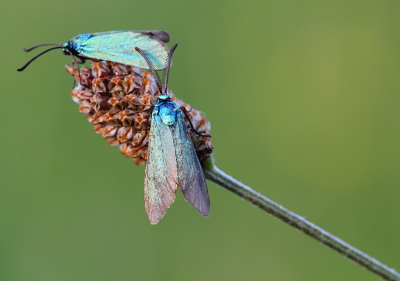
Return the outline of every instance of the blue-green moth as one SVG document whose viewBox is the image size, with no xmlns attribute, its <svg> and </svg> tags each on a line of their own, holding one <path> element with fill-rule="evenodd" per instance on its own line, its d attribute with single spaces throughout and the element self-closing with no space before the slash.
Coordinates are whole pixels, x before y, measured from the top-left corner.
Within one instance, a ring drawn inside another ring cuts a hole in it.
<svg viewBox="0 0 400 281">
<path fill-rule="evenodd" d="M 149 31 L 135 31 L 124 30 L 120 31 L 115 31 L 81 34 L 74 37 L 64 44 L 48 43 L 40 44 L 23 50 L 28 52 L 40 46 L 51 45 L 57 46 L 49 49 L 47 49 L 30 60 L 22 67 L 17 71 L 23 71 L 30 63 L 43 54 L 54 49 L 62 49 L 64 54 L 73 56 L 74 60 L 77 58 L 83 63 L 86 59 L 95 60 L 105 60 L 147 69 L 148 65 L 145 59 L 136 51 L 136 47 L 145 50 L 146 54 L 152 62 L 155 70 L 161 70 L 165 68 L 165 62 L 168 58 L 168 48 L 164 43 L 169 41 L 169 36 L 167 32 L 159 30 Z"/>
<path fill-rule="evenodd" d="M 186 124 L 184 120 L 183 111 L 167 94 L 167 85 L 172 55 L 177 45 L 175 45 L 171 48 L 165 72 L 165 81 L 162 86 L 147 54 L 138 48 L 136 49 L 141 53 L 148 63 L 149 68 L 155 77 L 161 94 L 158 98 L 153 110 L 149 136 L 148 151 L 148 155 L 145 172 L 144 196 L 145 202 L 145 209 L 151 224 L 155 224 L 163 217 L 175 198 L 175 193 L 178 187 L 182 190 L 185 199 L 204 217 L 208 217 L 210 204 L 207 186 L 203 171 L 194 147 Z"/>
</svg>

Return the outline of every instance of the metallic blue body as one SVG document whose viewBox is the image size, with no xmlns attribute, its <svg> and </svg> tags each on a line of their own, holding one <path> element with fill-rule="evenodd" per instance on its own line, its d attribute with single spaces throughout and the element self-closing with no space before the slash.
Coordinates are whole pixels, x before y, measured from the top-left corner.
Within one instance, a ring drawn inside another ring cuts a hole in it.
<svg viewBox="0 0 400 281">
<path fill-rule="evenodd" d="M 161 119 L 165 125 L 172 126 L 176 121 L 177 116 L 179 115 L 180 111 L 179 107 L 170 99 L 168 95 L 164 94 L 159 96 L 157 103 L 154 108 L 153 111 L 152 115 L 158 115 Z"/>
<path fill-rule="evenodd" d="M 202 168 L 197 155 L 181 110 L 166 94 L 162 94 L 159 98 L 153 110 L 149 139 L 148 152 L 148 156 L 145 174 L 145 207 L 151 223 L 156 224 L 165 214 L 167 210 L 174 200 L 178 185 L 183 193 L 186 200 L 199 212 L 204 216 L 208 217 L 210 202 L 206 183 Z"/>
<path fill-rule="evenodd" d="M 154 36 L 150 36 L 148 32 L 136 31 L 129 31 L 124 30 L 120 31 L 114 31 L 94 33 L 77 35 L 61 46 L 64 53 L 74 55 L 84 59 L 86 58 L 90 59 L 111 61 L 141 68 L 148 69 L 148 64 L 141 54 L 140 54 L 134 49 L 137 47 L 143 50 L 152 62 L 155 70 L 161 70 L 165 68 L 165 62 L 168 58 L 168 48 L 163 42 Z"/>
</svg>

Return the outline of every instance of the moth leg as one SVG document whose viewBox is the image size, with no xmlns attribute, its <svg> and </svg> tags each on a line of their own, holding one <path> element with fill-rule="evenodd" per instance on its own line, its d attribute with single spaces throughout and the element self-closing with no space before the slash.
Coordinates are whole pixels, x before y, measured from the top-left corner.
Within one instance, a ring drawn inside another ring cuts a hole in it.
<svg viewBox="0 0 400 281">
<path fill-rule="evenodd" d="M 80 71 L 79 64 L 82 64 L 86 61 L 82 58 L 78 58 L 81 60 L 77 61 L 75 57 L 71 52 L 71 55 L 73 59 L 72 65 L 73 64 L 75 63 L 77 65 L 79 76 L 79 82 L 81 85 L 81 76 Z M 76 81 L 74 79 L 72 88 L 74 88 L 75 84 Z"/>
<path fill-rule="evenodd" d="M 181 106 L 180 108 L 181 110 L 184 114 L 189 122 L 191 129 L 191 130 L 199 136 L 206 137 L 211 137 L 211 135 L 202 134 L 197 131 L 194 127 L 187 113 L 188 113 L 188 112 L 185 107 Z"/>
<path fill-rule="evenodd" d="M 71 55 L 73 59 L 72 64 L 76 64 L 78 66 L 79 64 L 83 64 L 85 63 L 85 59 L 78 57 L 79 60 L 78 61 L 74 55 Z"/>
</svg>

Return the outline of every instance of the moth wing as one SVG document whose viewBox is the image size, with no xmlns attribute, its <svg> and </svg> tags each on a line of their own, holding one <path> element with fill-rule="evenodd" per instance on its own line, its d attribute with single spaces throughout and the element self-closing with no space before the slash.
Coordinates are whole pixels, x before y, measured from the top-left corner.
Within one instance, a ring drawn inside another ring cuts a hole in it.
<svg viewBox="0 0 400 281">
<path fill-rule="evenodd" d="M 174 141 L 177 166 L 178 170 L 178 179 L 179 185 L 187 202 L 189 202 L 199 213 L 205 217 L 208 217 L 210 205 L 210 201 L 207 186 L 202 167 L 197 156 L 193 143 L 190 137 L 188 129 L 184 121 L 182 113 L 180 109 L 178 109 L 178 113 L 175 124 L 171 129 Z"/>
<path fill-rule="evenodd" d="M 145 69 L 149 68 L 147 63 L 143 56 L 135 50 L 135 47 L 142 49 L 153 63 L 155 70 L 161 70 L 165 68 L 165 63 L 168 59 L 168 47 L 156 36 L 152 36 L 146 32 L 134 31 L 111 31 L 113 32 L 93 33 L 93 36 L 86 40 L 82 46 L 78 51 L 81 56 L 98 60 L 105 60 L 134 66 Z"/>
<path fill-rule="evenodd" d="M 162 122 L 161 118 L 157 115 L 153 114 L 151 123 L 151 127 L 149 135 L 148 156 L 145 172 L 144 195 L 145 205 L 145 209 L 151 224 L 156 224 L 165 214 L 167 210 L 174 201 L 178 183 L 177 166 L 173 138 L 169 127 Z"/>
<path fill-rule="evenodd" d="M 90 33 L 95 36 L 100 35 L 107 35 L 112 33 L 131 32 L 138 33 L 142 33 L 147 35 L 151 37 L 154 37 L 160 40 L 165 43 L 168 43 L 170 40 L 170 36 L 168 32 L 161 30 L 117 30 L 113 31 L 108 31 L 104 32 Z"/>
<path fill-rule="evenodd" d="M 165 43 L 168 43 L 170 41 L 170 37 L 168 33 L 166 31 L 160 30 L 150 30 L 146 31 L 139 31 L 142 33 L 147 34 L 152 37 L 154 37 L 160 40 Z"/>
</svg>

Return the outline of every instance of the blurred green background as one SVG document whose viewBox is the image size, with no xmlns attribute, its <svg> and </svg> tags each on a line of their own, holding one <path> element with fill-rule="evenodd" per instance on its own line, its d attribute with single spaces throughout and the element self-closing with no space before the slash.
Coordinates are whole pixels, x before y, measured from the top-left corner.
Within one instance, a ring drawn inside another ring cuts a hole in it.
<svg viewBox="0 0 400 281">
<path fill-rule="evenodd" d="M 72 61 L 59 50 L 52 51 L 36 61 L 22 73 L 15 71 L 38 52 L 24 53 L 21 48 L 45 42 L 64 43 L 77 34 L 122 29 L 142 30 L 161 29 L 171 33 L 171 43 L 179 43 L 169 85 L 175 95 L 205 113 L 211 122 L 215 156 L 218 167 L 244 183 L 393 268 L 400 269 L 400 80 L 400 32 L 399 1 L 188 1 L 75 1 L 8 1 L 0 3 L 2 34 L 2 110 L 0 214 L 0 280 L 20 281 L 69 280 L 97 281 L 108 280 L 379 280 L 376 276 L 220 187 L 208 183 L 212 205 L 209 219 L 204 219 L 185 201 L 179 191 L 175 202 L 157 226 L 151 226 L 144 212 L 143 193 L 144 167 L 139 167 L 96 134 L 69 96 L 72 82 L 63 65 Z"/>
</svg>

